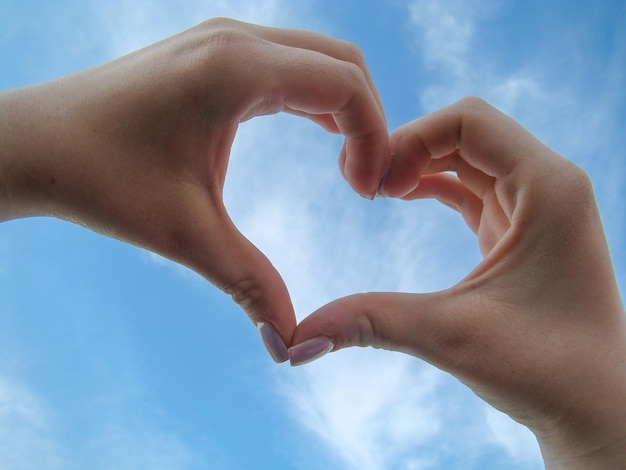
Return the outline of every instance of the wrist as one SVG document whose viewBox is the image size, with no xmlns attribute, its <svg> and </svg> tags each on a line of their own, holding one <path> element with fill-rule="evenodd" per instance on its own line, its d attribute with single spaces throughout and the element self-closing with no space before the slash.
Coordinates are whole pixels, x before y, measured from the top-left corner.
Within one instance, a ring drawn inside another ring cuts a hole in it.
<svg viewBox="0 0 626 470">
<path fill-rule="evenodd" d="M 541 450 L 545 465 L 546 470 L 599 470 L 623 468 L 626 463 L 626 436 L 624 438 L 592 448 L 588 447 L 583 451 L 571 446 L 567 449 L 554 447 L 554 448 L 539 441 Z"/>
<path fill-rule="evenodd" d="M 58 128 L 59 118 L 56 114 L 59 109 L 50 106 L 46 92 L 41 89 L 46 85 L 39 85 L 0 92 L 0 221 L 39 215 L 53 215 L 54 195 L 57 179 L 55 162 L 60 154 L 57 147 L 59 141 Z"/>
<path fill-rule="evenodd" d="M 535 427 L 534 431 L 537 437 L 547 470 L 587 470 L 621 468 L 626 468 L 626 336 L 623 320 L 618 322 L 613 332 L 616 336 L 605 335 L 605 345 L 612 345 L 603 350 L 587 351 L 586 356 L 579 357 L 574 361 L 580 368 L 575 380 L 568 381 L 569 385 L 566 393 L 562 393 L 562 403 L 569 402 L 561 410 L 547 425 Z M 615 308 L 617 318 L 625 319 L 623 308 Z"/>
</svg>

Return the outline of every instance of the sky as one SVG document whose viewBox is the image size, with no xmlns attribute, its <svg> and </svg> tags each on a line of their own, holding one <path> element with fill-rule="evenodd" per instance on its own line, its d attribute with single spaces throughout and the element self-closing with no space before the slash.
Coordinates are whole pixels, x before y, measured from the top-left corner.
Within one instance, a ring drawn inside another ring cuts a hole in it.
<svg viewBox="0 0 626 470">
<path fill-rule="evenodd" d="M 39 217 L 0 224 L 0 470 L 105 469 L 283 469 L 310 470 L 543 469 L 537 444 L 529 431 L 487 405 L 454 378 L 411 356 L 371 349 L 342 350 L 301 368 L 275 364 L 266 353 L 252 324 L 232 300 L 191 271 L 151 253 L 58 220 Z M 344 0 L 340 2 L 303 0 L 158 0 L 60 1 L 0 0 L 0 90 L 47 81 L 118 57 L 217 15 L 268 25 L 311 29 L 356 43 L 362 48 L 385 107 L 390 130 L 467 95 L 479 95 L 513 116 L 554 149 L 582 166 L 592 178 L 622 295 L 626 290 L 626 166 L 623 139 L 626 117 L 626 4 L 622 1 L 575 2 L 568 0 Z M 336 297 L 367 291 L 427 292 L 447 288 L 461 279 L 481 260 L 476 240 L 459 215 L 433 201 L 364 200 L 352 192 L 337 170 L 336 158 L 343 140 L 298 117 L 282 114 L 253 119 L 241 125 L 233 147 L 225 191 L 225 204 L 238 228 L 268 256 L 287 282 L 299 319 Z"/>
</svg>

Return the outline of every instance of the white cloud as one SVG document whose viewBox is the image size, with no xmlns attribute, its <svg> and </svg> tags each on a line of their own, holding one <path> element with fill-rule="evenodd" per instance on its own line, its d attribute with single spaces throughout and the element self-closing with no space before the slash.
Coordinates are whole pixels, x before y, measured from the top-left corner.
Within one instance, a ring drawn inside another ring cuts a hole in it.
<svg viewBox="0 0 626 470">
<path fill-rule="evenodd" d="M 432 67 L 443 67 L 450 71 L 457 77 L 463 77 L 467 72 L 466 56 L 474 34 L 476 15 L 475 6 L 476 2 L 470 2 L 458 0 L 443 3 L 437 0 L 417 0 L 409 6 L 410 21 L 418 27 L 422 33 L 422 46 L 426 65 Z"/>
<path fill-rule="evenodd" d="M 434 370 L 417 367 L 414 359 L 400 354 L 386 354 L 370 350 L 350 350 L 330 356 L 323 361 L 295 371 L 284 377 L 283 391 L 295 405 L 294 415 L 299 422 L 310 429 L 351 468 L 365 470 L 408 468 L 421 460 L 416 453 L 420 447 L 429 442 L 440 432 L 442 424 L 435 394 L 439 376 Z"/>
<path fill-rule="evenodd" d="M 119 383 L 113 392 L 104 392 L 99 396 L 92 397 L 93 401 L 84 409 L 79 421 L 83 423 L 79 430 L 69 428 L 72 423 L 71 403 L 61 410 L 53 407 L 42 394 L 23 382 L 19 382 L 5 374 L 0 377 L 0 470 L 108 469 L 135 469 L 140 468 L 186 470 L 206 468 L 208 455 L 215 464 L 212 468 L 219 469 L 219 452 L 205 438 L 202 449 L 192 447 L 173 429 L 169 429 L 168 419 L 149 394 L 141 392 L 139 382 L 132 377 L 127 377 L 123 385 Z M 79 393 L 77 403 L 85 400 Z"/>
<path fill-rule="evenodd" d="M 486 419 L 494 442 L 505 449 L 510 456 L 516 461 L 532 467 L 540 468 L 543 462 L 540 456 L 539 448 L 535 436 L 528 429 L 520 425 L 514 421 L 508 416 L 492 408 L 486 409 Z"/>
<path fill-rule="evenodd" d="M 143 416 L 134 423 L 130 420 L 121 422 L 115 422 L 99 426 L 97 433 L 86 446 L 84 459 L 77 467 L 106 470 L 113 468 L 123 470 L 132 470 L 142 468 L 157 470 L 178 470 L 196 468 L 206 468 L 206 463 L 188 447 L 185 441 L 175 434 L 162 429 L 157 426 L 145 425 L 149 420 L 148 416 Z"/>
<path fill-rule="evenodd" d="M 262 2 L 254 2 L 247 0 L 210 0 L 206 1 L 198 0 L 187 1 L 183 0 L 166 1 L 156 0 L 139 0 L 131 2 L 117 0 L 108 2 L 94 2 L 92 7 L 96 13 L 96 19 L 101 22 L 102 32 L 107 35 L 106 43 L 113 57 L 125 54 L 193 26 L 207 19 L 215 17 L 231 17 L 243 21 L 267 25 L 281 25 L 294 22 L 292 3 L 284 0 L 270 0 Z M 302 10 L 305 5 L 298 5 Z"/>
<path fill-rule="evenodd" d="M 336 161 L 340 140 L 317 129 L 308 121 L 282 115 L 250 121 L 242 126 L 234 145 L 226 185 L 226 206 L 236 224 L 272 261 L 285 279 L 300 318 L 326 302 L 343 295 L 370 290 L 427 291 L 451 285 L 469 271 L 478 258 L 473 236 L 456 214 L 446 208 L 423 202 L 367 201 L 354 194 L 338 173 Z M 406 468 L 427 468 L 438 459 L 425 449 L 444 429 L 440 381 L 443 374 L 407 356 L 370 350 L 352 350 L 334 354 L 314 364 L 281 374 L 279 390 L 290 399 L 295 420 L 315 434 L 349 468 L 369 469 Z M 451 244 L 451 232 L 466 243 Z"/>
<path fill-rule="evenodd" d="M 15 469 L 32 470 L 45 468 L 51 470 L 68 468 L 62 449 L 55 440 L 50 411 L 42 399 L 26 386 L 7 377 L 0 376 L 0 470 L 11 470 Z"/>
<path fill-rule="evenodd" d="M 535 103 L 554 98 L 545 96 L 540 71 L 522 66 L 513 72 L 502 72 L 490 60 L 491 48 L 478 47 L 482 23 L 494 18 L 502 7 L 502 2 L 487 2 L 479 0 L 464 1 L 416 0 L 408 5 L 411 25 L 425 65 L 435 74 L 431 83 L 420 90 L 419 95 L 422 105 L 426 111 L 431 111 L 447 105 L 466 95 L 480 95 L 507 113 L 515 114 L 530 101 Z"/>
</svg>

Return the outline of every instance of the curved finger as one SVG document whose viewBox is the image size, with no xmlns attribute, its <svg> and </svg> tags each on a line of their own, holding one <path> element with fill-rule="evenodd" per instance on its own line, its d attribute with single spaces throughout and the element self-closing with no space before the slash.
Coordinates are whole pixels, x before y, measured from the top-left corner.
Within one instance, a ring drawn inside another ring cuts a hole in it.
<svg viewBox="0 0 626 470">
<path fill-rule="evenodd" d="M 281 276 L 264 254 L 242 235 L 233 224 L 222 206 L 216 207 L 201 196 L 193 197 L 187 196 L 184 205 L 174 208 L 176 214 L 169 217 L 173 222 L 168 230 L 161 230 L 162 238 L 155 250 L 194 270 L 232 297 L 246 312 L 256 326 L 260 326 L 260 332 L 271 355 L 278 363 L 287 360 L 287 347 L 291 342 L 296 323 L 295 314 L 287 288 Z M 164 221 L 169 214 L 164 207 L 162 215 Z"/>
<path fill-rule="evenodd" d="M 472 166 L 465 160 L 461 156 L 457 150 L 452 154 L 439 158 L 430 160 L 427 167 L 423 171 L 424 175 L 447 172 L 454 172 L 463 185 L 481 200 L 485 199 L 494 189 L 496 179 L 486 174 L 480 170 Z"/>
<path fill-rule="evenodd" d="M 381 293 L 356 294 L 336 300 L 322 307 L 306 318 L 297 326 L 294 336 L 294 344 L 289 351 L 291 365 L 300 365 L 320 356 L 311 345 L 317 345 L 318 349 L 335 351 L 348 347 L 371 347 L 402 352 L 421 358 L 438 367 L 458 375 L 467 373 L 467 367 L 478 368 L 483 364 L 471 364 L 475 347 L 485 340 L 483 327 L 487 321 L 487 316 L 474 311 L 472 293 L 447 291 L 433 294 Z M 333 348 L 322 348 L 325 339 Z"/>
<path fill-rule="evenodd" d="M 366 61 L 360 48 L 353 43 L 345 40 L 335 38 L 318 32 L 298 29 L 270 27 L 227 19 L 217 19 L 217 23 L 222 22 L 231 26 L 237 27 L 263 39 L 278 44 L 290 47 L 315 51 L 342 61 L 350 62 L 356 65 L 361 69 L 378 105 L 380 112 L 384 114 L 384 110 L 381 99 L 367 66 Z"/>
<path fill-rule="evenodd" d="M 378 105 L 364 73 L 358 66 L 350 62 L 341 61 L 318 52 L 284 46 L 273 45 L 257 55 L 259 65 L 271 63 L 261 81 L 257 73 L 248 75 L 248 89 L 256 89 L 256 100 L 242 111 L 242 120 L 256 115 L 273 113 L 283 110 L 306 115 L 331 115 L 339 131 L 345 136 L 345 157 L 342 172 L 353 188 L 364 197 L 374 197 L 381 177 L 387 164 L 388 148 L 388 136 L 385 118 Z M 334 127 L 327 121 L 327 125 Z"/>
<path fill-rule="evenodd" d="M 309 119 L 319 125 L 327 131 L 333 133 L 338 134 L 341 132 L 332 114 L 315 114 L 309 113 L 302 111 L 290 109 L 289 107 L 286 107 L 284 111 L 291 114 Z"/>
<path fill-rule="evenodd" d="M 440 202 L 460 213 L 469 227 L 474 233 L 478 232 L 483 206 L 482 201 L 459 180 L 456 176 L 443 173 L 428 175 L 422 176 L 419 185 L 414 190 L 402 197 L 402 199 L 407 200 L 434 198 Z"/>
<path fill-rule="evenodd" d="M 454 104 L 400 127 L 390 137 L 394 157 L 391 162 L 384 188 L 384 194 L 393 196 L 399 194 L 414 183 L 402 170 L 408 165 L 424 166 L 423 161 L 445 157 L 456 153 L 471 167 L 499 181 L 498 190 L 509 205 L 504 207 L 508 214 L 512 212 L 514 197 L 522 182 L 528 179 L 529 175 L 541 174 L 549 163 L 546 155 L 555 155 L 525 129 L 512 119 L 478 98 L 466 98 Z"/>
</svg>

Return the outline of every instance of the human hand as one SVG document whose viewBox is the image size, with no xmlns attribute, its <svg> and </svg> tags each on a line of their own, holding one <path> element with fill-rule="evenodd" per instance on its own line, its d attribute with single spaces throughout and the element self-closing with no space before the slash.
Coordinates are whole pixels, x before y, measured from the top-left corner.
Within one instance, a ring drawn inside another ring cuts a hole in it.
<svg viewBox="0 0 626 470">
<path fill-rule="evenodd" d="M 287 360 L 285 343 L 289 344 L 296 324 L 293 308 L 282 278 L 260 251 L 236 229 L 223 206 L 222 193 L 231 145 L 239 123 L 255 116 L 284 111 L 312 119 L 329 131 L 347 136 L 339 160 L 341 172 L 356 191 L 365 197 L 373 197 L 387 162 L 388 136 L 381 103 L 360 51 L 352 44 L 310 32 L 263 27 L 217 18 L 115 61 L 42 85 L 0 94 L 0 220 L 35 215 L 49 215 L 71 220 L 105 234 L 139 245 L 190 267 L 227 292 L 247 311 L 254 323 L 266 325 L 261 331 L 276 361 Z"/>
<path fill-rule="evenodd" d="M 461 282 L 445 291 L 427 294 L 370 293 L 349 296 L 322 307 L 298 325 L 290 353 L 292 363 L 302 363 L 327 351 L 353 346 L 369 346 L 405 352 L 420 357 L 459 378 L 485 400 L 535 432 L 548 468 L 622 468 L 626 462 L 626 329 L 624 312 L 590 182 L 582 170 L 547 148 L 513 120 L 481 101 L 470 98 L 403 126 L 391 135 L 392 160 L 383 188 L 384 195 L 406 199 L 435 198 L 460 212 L 477 237 L 484 260 Z"/>
</svg>

